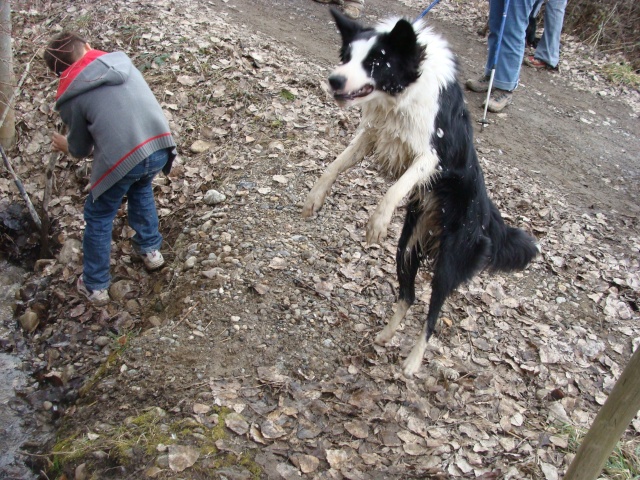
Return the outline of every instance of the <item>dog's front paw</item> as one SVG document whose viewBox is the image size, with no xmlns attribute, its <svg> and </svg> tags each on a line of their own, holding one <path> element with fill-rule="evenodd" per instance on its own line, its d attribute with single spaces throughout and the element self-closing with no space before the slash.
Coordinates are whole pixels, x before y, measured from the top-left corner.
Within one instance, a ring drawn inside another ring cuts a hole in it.
<svg viewBox="0 0 640 480">
<path fill-rule="evenodd" d="M 417 353 L 414 349 L 406 359 L 403 363 L 403 373 L 406 378 L 411 378 L 414 374 L 418 372 L 421 366 L 422 362 L 423 355 Z"/>
<path fill-rule="evenodd" d="M 384 346 L 392 339 L 396 331 L 388 325 L 382 330 L 378 333 L 374 340 L 377 345 Z"/>
<path fill-rule="evenodd" d="M 426 339 L 423 332 L 408 356 L 403 363 L 404 370 L 403 371 L 405 377 L 410 378 L 416 373 L 418 372 L 421 366 L 425 351 L 426 351 Z"/>
<path fill-rule="evenodd" d="M 390 220 L 386 215 L 380 213 L 377 209 L 370 219 L 367 226 L 366 239 L 367 243 L 371 244 L 375 243 L 379 244 L 386 238 L 387 234 L 387 230 Z"/>
<path fill-rule="evenodd" d="M 304 205 L 302 211 L 302 216 L 305 218 L 310 217 L 319 211 L 321 208 L 326 196 L 326 191 L 324 190 L 314 188 L 310 192 L 307 197 Z"/>
</svg>

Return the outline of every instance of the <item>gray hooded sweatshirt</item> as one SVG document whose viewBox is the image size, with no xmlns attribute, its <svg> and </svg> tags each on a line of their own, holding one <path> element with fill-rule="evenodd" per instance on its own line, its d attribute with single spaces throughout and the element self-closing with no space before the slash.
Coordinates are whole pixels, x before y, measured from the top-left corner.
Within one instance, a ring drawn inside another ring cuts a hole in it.
<svg viewBox="0 0 640 480">
<path fill-rule="evenodd" d="M 171 149 L 169 159 L 162 172 L 168 174 L 176 154 L 175 145 L 162 109 L 139 70 L 135 68 L 127 55 L 121 52 L 108 53 L 92 50 L 62 73 L 56 99 L 56 107 L 68 129 L 67 137 L 70 155 L 80 158 L 93 154 L 93 162 L 91 174 L 91 193 L 94 200 L 125 176 L 135 166 L 150 155 L 161 149 Z"/>
</svg>

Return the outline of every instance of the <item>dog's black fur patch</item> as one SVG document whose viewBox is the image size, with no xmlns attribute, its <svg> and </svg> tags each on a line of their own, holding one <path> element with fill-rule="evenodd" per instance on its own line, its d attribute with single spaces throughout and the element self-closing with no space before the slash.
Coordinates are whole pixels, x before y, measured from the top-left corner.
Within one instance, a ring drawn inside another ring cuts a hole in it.
<svg viewBox="0 0 640 480">
<path fill-rule="evenodd" d="M 487 194 L 483 175 L 473 143 L 473 131 L 472 122 L 465 104 L 462 91 L 458 83 L 452 83 L 440 92 L 438 113 L 436 119 L 436 132 L 432 135 L 431 142 L 437 152 L 442 170 L 428 191 L 415 195 L 409 204 L 397 250 L 397 271 L 400 288 L 399 300 L 412 304 L 415 299 L 415 278 L 418 268 L 418 260 L 428 255 L 435 258 L 431 297 L 427 319 L 426 339 L 433 333 L 438 315 L 445 300 L 458 285 L 471 279 L 482 269 L 505 272 L 523 269 L 539 253 L 535 239 L 519 229 L 505 225 L 500 213 Z M 437 219 L 439 229 L 422 229 L 427 236 L 407 250 L 408 243 L 420 221 L 433 221 L 434 214 Z M 432 195 L 436 201 L 424 202 L 425 195 Z M 425 245 L 436 247 L 425 249 Z M 430 205 L 426 211 L 424 205 Z"/>
</svg>

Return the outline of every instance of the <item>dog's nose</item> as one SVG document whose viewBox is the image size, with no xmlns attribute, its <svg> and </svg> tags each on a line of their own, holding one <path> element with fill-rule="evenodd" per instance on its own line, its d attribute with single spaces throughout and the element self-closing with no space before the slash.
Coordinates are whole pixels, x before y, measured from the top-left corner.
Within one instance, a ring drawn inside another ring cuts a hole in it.
<svg viewBox="0 0 640 480">
<path fill-rule="evenodd" d="M 331 75 L 328 79 L 329 83 L 331 87 L 334 91 L 340 91 L 344 89 L 347 80 L 345 76 L 341 75 Z"/>
</svg>

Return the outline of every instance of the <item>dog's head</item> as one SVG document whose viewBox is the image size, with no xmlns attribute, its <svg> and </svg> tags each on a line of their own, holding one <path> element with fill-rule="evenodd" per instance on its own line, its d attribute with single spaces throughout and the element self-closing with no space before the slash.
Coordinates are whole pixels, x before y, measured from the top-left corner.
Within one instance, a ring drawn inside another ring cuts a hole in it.
<svg viewBox="0 0 640 480">
<path fill-rule="evenodd" d="M 382 95 L 397 96 L 420 77 L 420 65 L 424 57 L 425 48 L 418 42 L 418 36 L 412 24 L 405 19 L 391 20 L 375 28 L 366 27 L 355 21 L 348 18 L 335 9 L 330 9 L 342 38 L 341 63 L 331 74 L 328 79 L 335 100 L 341 105 L 353 105 L 366 102 Z"/>
</svg>

